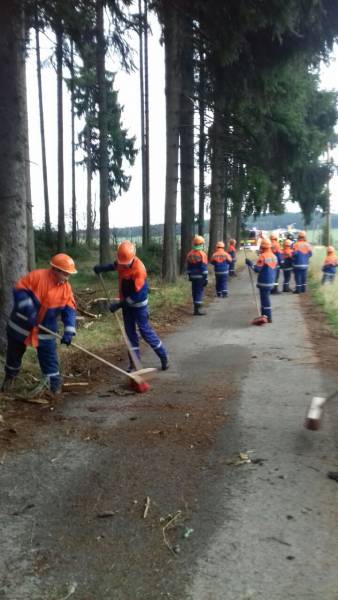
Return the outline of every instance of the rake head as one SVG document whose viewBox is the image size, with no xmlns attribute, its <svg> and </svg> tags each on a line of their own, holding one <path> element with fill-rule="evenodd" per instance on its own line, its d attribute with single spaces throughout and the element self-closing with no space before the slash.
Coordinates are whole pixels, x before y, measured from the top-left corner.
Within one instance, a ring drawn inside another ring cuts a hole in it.
<svg viewBox="0 0 338 600">
<path fill-rule="evenodd" d="M 251 324 L 253 325 L 260 326 L 265 324 L 268 323 L 268 320 L 266 316 L 264 315 L 254 318 Z"/>
</svg>

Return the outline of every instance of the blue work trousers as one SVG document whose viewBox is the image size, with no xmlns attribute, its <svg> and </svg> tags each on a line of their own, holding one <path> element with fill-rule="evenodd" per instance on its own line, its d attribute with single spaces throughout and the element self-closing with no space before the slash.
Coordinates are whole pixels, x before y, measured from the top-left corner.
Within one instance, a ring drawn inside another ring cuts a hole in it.
<svg viewBox="0 0 338 600">
<path fill-rule="evenodd" d="M 132 347 L 138 358 L 140 358 L 139 337 L 137 330 L 137 327 L 141 336 L 144 340 L 154 351 L 161 360 L 167 356 L 167 352 L 160 339 L 152 328 L 149 322 L 149 315 L 147 306 L 135 308 L 127 306 L 123 308 L 123 317 L 125 329 L 127 335 Z"/>
<path fill-rule="evenodd" d="M 49 387 L 52 392 L 55 392 L 59 390 L 61 385 L 61 377 L 59 371 L 59 366 L 55 340 L 50 340 L 46 341 L 39 341 L 39 345 L 37 349 L 38 360 L 43 375 L 48 381 Z M 23 356 L 26 350 L 26 345 L 22 342 L 17 340 L 10 336 L 7 337 L 7 350 L 5 370 L 6 374 L 10 377 L 16 377 L 19 373 L 21 366 Z"/>
<path fill-rule="evenodd" d="M 195 279 L 191 280 L 192 288 L 192 293 L 193 303 L 199 305 L 203 304 L 204 287 L 204 283 L 205 279 L 203 278 L 199 278 L 201 279 Z"/>
<path fill-rule="evenodd" d="M 269 287 L 259 287 L 261 306 L 261 314 L 266 316 L 269 320 L 272 318 L 271 300 L 270 296 L 273 286 Z"/>
<path fill-rule="evenodd" d="M 284 278 L 283 283 L 283 292 L 287 292 L 289 291 L 289 287 L 291 276 L 291 269 L 289 270 L 283 270 L 283 274 Z"/>
<path fill-rule="evenodd" d="M 305 293 L 306 291 L 307 277 L 307 268 L 294 268 L 295 286 L 295 292 L 298 293 Z"/>
<path fill-rule="evenodd" d="M 228 294 L 228 273 L 224 274 L 216 274 L 215 272 L 215 279 L 216 293 L 218 297 L 226 297 Z"/>
</svg>

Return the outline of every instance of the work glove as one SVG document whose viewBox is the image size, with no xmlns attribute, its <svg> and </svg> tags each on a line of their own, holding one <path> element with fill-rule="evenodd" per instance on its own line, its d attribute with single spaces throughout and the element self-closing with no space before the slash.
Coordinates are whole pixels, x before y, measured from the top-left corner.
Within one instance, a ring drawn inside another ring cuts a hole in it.
<svg viewBox="0 0 338 600">
<path fill-rule="evenodd" d="M 69 332 L 64 332 L 64 333 L 61 339 L 61 344 L 64 344 L 68 346 L 71 345 L 73 334 Z"/>
<path fill-rule="evenodd" d="M 252 268 L 252 264 L 253 264 L 251 260 L 247 258 L 245 260 L 246 265 L 251 268 Z"/>
<path fill-rule="evenodd" d="M 208 284 L 208 279 L 204 279 L 203 283 L 203 287 L 206 287 Z"/>
<path fill-rule="evenodd" d="M 113 313 L 114 313 L 118 310 L 122 308 L 125 304 L 125 302 L 124 301 L 120 301 L 118 302 L 114 302 L 110 304 L 109 310 Z"/>
</svg>

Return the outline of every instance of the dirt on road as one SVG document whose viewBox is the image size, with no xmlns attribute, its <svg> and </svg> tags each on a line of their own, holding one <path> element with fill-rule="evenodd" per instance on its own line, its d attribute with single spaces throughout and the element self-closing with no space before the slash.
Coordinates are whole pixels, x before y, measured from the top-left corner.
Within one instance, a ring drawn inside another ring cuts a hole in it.
<svg viewBox="0 0 338 600">
<path fill-rule="evenodd" d="M 245 270 L 231 285 L 230 298 L 211 302 L 206 318 L 190 317 L 164 339 L 170 351 L 170 370 L 155 374 L 148 394 L 134 394 L 118 379 L 102 382 L 102 368 L 90 367 L 96 382 L 83 393 L 67 393 L 59 401 L 41 405 L 7 400 L 2 404 L 0 428 L 0 505 L 1 519 L 0 566 L 0 600 L 157 600 L 168 597 L 176 600 L 309 599 L 338 600 L 337 543 L 337 507 L 338 485 L 326 479 L 326 470 L 338 468 L 336 405 L 331 406 L 321 432 L 315 433 L 303 431 L 302 420 L 312 395 L 331 391 L 337 383 L 334 365 L 338 342 L 329 332 L 308 299 L 281 293 L 274 301 L 274 323 L 257 329 L 249 324 L 255 313 Z M 156 365 L 156 357 L 148 350 L 144 352 L 144 366 Z M 308 543 L 314 535 L 318 566 Z M 329 346 L 329 362 L 323 351 Z"/>
</svg>

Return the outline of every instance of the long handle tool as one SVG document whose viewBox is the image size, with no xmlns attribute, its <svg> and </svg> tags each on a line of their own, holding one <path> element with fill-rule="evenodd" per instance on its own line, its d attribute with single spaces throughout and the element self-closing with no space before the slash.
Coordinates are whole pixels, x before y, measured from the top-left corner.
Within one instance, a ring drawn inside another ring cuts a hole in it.
<svg viewBox="0 0 338 600">
<path fill-rule="evenodd" d="M 254 299 L 256 308 L 258 315 L 252 322 L 253 325 L 261 326 L 267 323 L 267 318 L 265 315 L 261 315 L 258 303 L 258 301 L 252 271 L 250 267 L 248 266 L 249 275 Z M 244 245 L 243 247 L 245 258 L 247 258 L 246 250 Z"/>
</svg>

